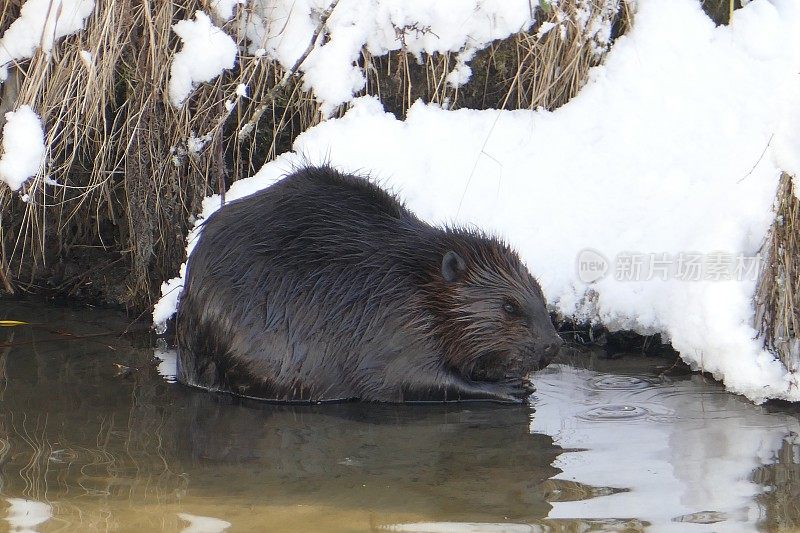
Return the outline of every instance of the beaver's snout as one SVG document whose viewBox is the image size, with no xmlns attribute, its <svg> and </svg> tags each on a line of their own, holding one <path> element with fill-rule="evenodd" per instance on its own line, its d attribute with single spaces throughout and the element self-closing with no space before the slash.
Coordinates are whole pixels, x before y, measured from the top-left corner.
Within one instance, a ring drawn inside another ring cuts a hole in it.
<svg viewBox="0 0 800 533">
<path fill-rule="evenodd" d="M 545 357 L 551 360 L 556 356 L 563 345 L 564 345 L 564 341 L 560 339 L 556 341 L 548 344 L 543 347 L 543 353 Z"/>
<path fill-rule="evenodd" d="M 553 362 L 564 343 L 561 337 L 556 336 L 549 339 L 545 342 L 536 343 L 533 348 L 528 354 L 529 361 L 528 366 L 533 370 L 540 370 Z"/>
<path fill-rule="evenodd" d="M 545 344 L 540 344 L 536 346 L 532 353 L 533 363 L 533 370 L 540 370 L 548 366 L 557 355 L 564 344 L 564 341 L 559 337 L 556 338 Z"/>
</svg>

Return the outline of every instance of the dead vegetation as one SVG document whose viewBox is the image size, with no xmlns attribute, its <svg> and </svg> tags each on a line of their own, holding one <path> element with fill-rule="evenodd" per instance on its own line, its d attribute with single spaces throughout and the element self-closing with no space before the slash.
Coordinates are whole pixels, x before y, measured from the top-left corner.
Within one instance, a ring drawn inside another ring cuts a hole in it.
<svg viewBox="0 0 800 533">
<path fill-rule="evenodd" d="M 763 262 L 755 299 L 756 314 L 755 319 L 756 328 L 761 332 L 766 347 L 778 355 L 788 370 L 796 374 L 800 368 L 800 340 L 797 335 L 800 329 L 800 201 L 791 176 L 785 173 L 781 177 L 776 198 L 775 219 L 768 233 L 762 255 Z"/>
<path fill-rule="evenodd" d="M 0 238 L 0 279 L 7 291 L 46 292 L 119 303 L 138 310 L 149 307 L 163 280 L 172 276 L 183 259 L 189 216 L 198 211 L 203 196 L 226 189 L 230 181 L 253 173 L 259 160 L 250 153 L 257 148 L 265 152 L 260 161 L 287 147 L 289 139 L 309 124 L 296 118 L 315 115 L 309 95 L 300 95 L 295 82 L 284 87 L 263 123 L 269 123 L 268 131 L 255 130 L 258 142 L 236 143 L 232 137 L 246 116 L 237 108 L 230 117 L 224 101 L 238 101 L 235 88 L 240 82 L 256 88 L 273 87 L 283 74 L 275 65 L 240 56 L 236 72 L 198 88 L 189 104 L 180 110 L 171 106 L 165 97 L 171 58 L 179 46 L 170 26 L 204 6 L 199 1 L 143 3 L 138 0 L 99 2 L 84 31 L 64 40 L 50 59 L 39 53 L 12 72 L 20 84 L 14 107 L 29 104 L 43 117 L 49 150 L 47 176 L 40 175 L 25 184 L 28 203 L 5 187 L 0 188 Z M 80 52 L 89 51 L 93 61 L 85 61 Z M 14 19 L 3 20 L 5 28 Z"/>
<path fill-rule="evenodd" d="M 137 310 L 147 310 L 158 295 L 161 282 L 173 276 L 184 259 L 185 235 L 204 196 L 225 191 L 233 181 L 253 174 L 266 161 L 289 149 L 294 138 L 323 118 L 312 95 L 302 91 L 297 64 L 288 75 L 276 62 L 246 54 L 245 40 L 234 21 L 222 26 L 241 46 L 235 69 L 196 90 L 183 109 L 170 106 L 166 93 L 171 59 L 180 46 L 171 25 L 208 6 L 206 0 L 159 2 L 118 0 L 97 3 L 85 29 L 59 42 L 50 57 L 38 52 L 29 60 L 14 66 L 3 90 L 0 106 L 9 110 L 28 103 L 41 115 L 45 126 L 48 161 L 46 172 L 28 181 L 18 195 L 0 184 L 0 288 L 6 292 L 43 292 L 118 304 Z M 613 21 L 612 38 L 628 29 L 631 16 L 624 0 L 564 0 L 558 3 L 533 3 L 539 22 L 532 28 L 479 52 L 469 63 L 474 74 L 468 83 L 455 89 L 445 81 L 458 60 L 457 54 L 438 54 L 416 58 L 402 50 L 377 58 L 364 51 L 361 65 L 368 75 L 365 93 L 379 96 L 387 109 L 402 117 L 417 98 L 455 108 L 556 108 L 570 99 L 584 83 L 589 68 L 601 62 L 607 46 L 600 37 L 588 34 L 586 18 L 577 16 L 578 5 L 590 5 L 589 18 Z M 0 33 L 19 15 L 19 2 L 0 13 Z M 236 94 L 238 84 L 248 85 L 247 98 Z M 545 33 L 542 25 L 556 25 Z"/>
<path fill-rule="evenodd" d="M 591 33 L 587 28 L 611 24 L 611 40 L 626 32 L 632 23 L 632 13 L 626 1 L 591 0 L 591 15 L 584 19 L 579 13 L 580 6 L 586 3 L 579 0 L 566 0 L 559 3 L 560 12 L 552 8 L 539 14 L 538 21 L 529 31 L 519 33 L 506 40 L 495 42 L 469 62 L 472 73 L 469 83 L 456 88 L 446 82 L 446 78 L 459 61 L 458 54 L 439 54 L 424 56 L 419 62 L 411 54 L 395 53 L 375 58 L 364 50 L 362 64 L 367 74 L 367 94 L 379 96 L 385 107 L 399 117 L 403 117 L 412 103 L 419 99 L 453 108 L 489 109 L 533 109 L 540 107 L 551 110 L 563 105 L 577 93 L 586 81 L 589 69 L 601 63 L 607 49 L 603 36 Z"/>
</svg>

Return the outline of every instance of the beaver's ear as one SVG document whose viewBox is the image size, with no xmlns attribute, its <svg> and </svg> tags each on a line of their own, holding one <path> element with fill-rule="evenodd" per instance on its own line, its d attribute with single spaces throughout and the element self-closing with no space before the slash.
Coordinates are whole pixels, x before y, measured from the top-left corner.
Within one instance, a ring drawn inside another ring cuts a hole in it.
<svg viewBox="0 0 800 533">
<path fill-rule="evenodd" d="M 443 257 L 441 270 L 443 278 L 448 282 L 455 282 L 462 278 L 466 270 L 466 263 L 460 255 L 454 251 L 450 250 Z"/>
</svg>

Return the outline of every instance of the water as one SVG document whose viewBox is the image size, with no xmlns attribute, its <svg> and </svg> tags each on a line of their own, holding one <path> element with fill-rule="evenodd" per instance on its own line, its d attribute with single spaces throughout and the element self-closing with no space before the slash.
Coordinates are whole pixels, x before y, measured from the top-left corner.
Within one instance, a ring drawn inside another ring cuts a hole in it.
<svg viewBox="0 0 800 533">
<path fill-rule="evenodd" d="M 793 406 L 756 406 L 697 375 L 661 375 L 673 362 L 632 355 L 616 361 L 601 361 L 595 356 L 576 356 L 570 365 L 555 365 L 536 375 L 537 390 L 529 405 L 390 406 L 355 403 L 300 407 L 269 405 L 200 392 L 169 382 L 175 366 L 167 350 L 154 350 L 148 334 L 100 335 L 125 330 L 129 322 L 117 314 L 2 301 L 0 319 L 28 320 L 37 324 L 0 330 L 0 530 L 23 531 L 489 531 L 524 532 L 610 530 L 738 531 L 793 529 L 800 525 L 800 408 Z"/>
</svg>

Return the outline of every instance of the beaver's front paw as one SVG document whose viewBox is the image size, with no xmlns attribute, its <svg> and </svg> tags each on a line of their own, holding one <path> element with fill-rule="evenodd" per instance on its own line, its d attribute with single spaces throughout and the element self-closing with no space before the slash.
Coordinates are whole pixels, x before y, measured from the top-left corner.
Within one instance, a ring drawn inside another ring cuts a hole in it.
<svg viewBox="0 0 800 533">
<path fill-rule="evenodd" d="M 534 388 L 530 381 L 520 378 L 515 378 L 511 379 L 506 379 L 502 381 L 485 384 L 492 395 L 492 400 L 504 403 L 524 403 L 528 396 L 534 392 Z"/>
</svg>

